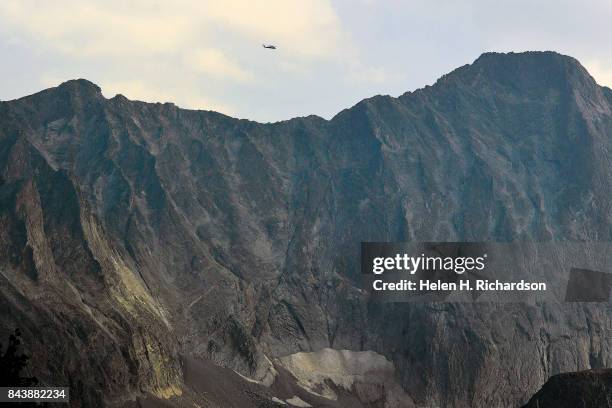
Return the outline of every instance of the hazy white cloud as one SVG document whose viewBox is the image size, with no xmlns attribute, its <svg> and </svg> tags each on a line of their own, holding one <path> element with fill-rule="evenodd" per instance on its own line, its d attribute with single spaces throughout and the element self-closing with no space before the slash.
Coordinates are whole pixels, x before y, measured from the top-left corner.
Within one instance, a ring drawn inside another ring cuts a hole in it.
<svg viewBox="0 0 612 408">
<path fill-rule="evenodd" d="M 349 65 L 349 69 L 347 74 L 347 78 L 350 82 L 365 83 L 383 83 L 392 80 L 400 79 L 401 75 L 391 72 L 386 68 L 382 66 L 368 66 L 358 62 L 354 62 Z"/>
<path fill-rule="evenodd" d="M 220 51 L 215 49 L 203 49 L 194 51 L 187 56 L 186 61 L 190 68 L 194 71 L 204 73 L 216 78 L 226 78 L 239 81 L 248 81 L 253 79 L 254 75 L 231 60 Z"/>
<path fill-rule="evenodd" d="M 612 64 L 605 65 L 598 60 L 588 60 L 583 62 L 583 64 L 585 67 L 594 78 L 598 84 L 612 88 Z"/>
<path fill-rule="evenodd" d="M 325 0 L 269 0 L 263 1 L 241 0 L 207 1 L 206 12 L 207 18 L 228 28 L 233 29 L 252 38 L 258 38 L 263 42 L 270 42 L 277 43 L 285 53 L 307 57 L 328 57 L 341 55 L 346 48 L 351 47 L 347 34 L 342 30 L 340 21 L 329 1 Z"/>
<path fill-rule="evenodd" d="M 0 2 L 0 17 L 5 27 L 12 36 L 34 40 L 37 47 L 45 47 L 77 57 L 138 56 L 174 52 L 194 35 L 197 28 L 191 16 L 175 12 L 168 2 L 166 7 L 153 7 L 142 1 L 123 2 L 113 1 L 58 1 L 44 2 L 32 0 L 7 1 Z"/>
<path fill-rule="evenodd" d="M 203 43 L 210 44 L 213 40 L 210 35 L 211 30 L 220 28 L 227 35 L 243 35 L 258 43 L 263 41 L 278 42 L 286 53 L 308 57 L 324 57 L 336 54 L 349 44 L 346 34 L 342 30 L 339 20 L 328 0 L 270 0 L 262 1 L 240 0 L 176 0 L 172 1 L 66 0 L 43 2 L 35 0 L 5 0 L 0 3 L 0 18 L 15 36 L 24 36 L 40 41 L 42 45 L 72 54 L 85 56 L 110 55 L 137 56 L 141 55 L 180 52 Z"/>
</svg>

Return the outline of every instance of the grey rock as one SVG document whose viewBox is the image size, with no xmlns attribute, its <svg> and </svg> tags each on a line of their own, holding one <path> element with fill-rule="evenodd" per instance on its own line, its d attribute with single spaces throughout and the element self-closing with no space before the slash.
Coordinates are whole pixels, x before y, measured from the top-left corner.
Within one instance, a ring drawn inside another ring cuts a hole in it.
<svg viewBox="0 0 612 408">
<path fill-rule="evenodd" d="M 612 234 L 611 198 L 612 90 L 598 85 L 575 59 L 550 52 L 518 54 L 487 54 L 439 79 L 435 84 L 399 97 L 375 96 L 343 111 L 329 121 L 313 116 L 269 124 L 234 119 L 214 112 L 182 110 L 171 104 L 147 104 L 120 97 L 105 99 L 96 85 L 84 80 L 70 81 L 34 95 L 0 104 L 0 326 L 5 333 L 20 326 L 31 358 L 31 371 L 48 384 L 71 385 L 75 406 L 117 405 L 147 393 L 163 398 L 188 394 L 179 355 L 206 358 L 256 380 L 265 375 L 267 359 L 326 348 L 376 351 L 393 362 L 401 384 L 418 406 L 517 406 L 527 401 L 549 376 L 559 372 L 611 366 L 612 318 L 608 304 L 483 305 L 479 304 L 374 304 L 360 287 L 359 250 L 360 241 L 609 241 Z"/>
</svg>

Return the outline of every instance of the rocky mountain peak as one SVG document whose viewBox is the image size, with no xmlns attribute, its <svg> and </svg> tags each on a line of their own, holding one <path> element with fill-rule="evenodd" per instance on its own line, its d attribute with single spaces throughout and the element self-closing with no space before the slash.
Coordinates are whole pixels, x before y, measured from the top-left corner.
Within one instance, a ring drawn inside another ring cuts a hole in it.
<svg viewBox="0 0 612 408">
<path fill-rule="evenodd" d="M 101 93 L 101 88 L 94 83 L 86 79 L 79 78 L 77 79 L 68 80 L 60 84 L 57 88 L 61 90 L 66 90 L 73 93 L 92 93 L 94 94 Z"/>
<path fill-rule="evenodd" d="M 517 53 L 497 53 L 491 52 L 483 54 L 472 63 L 461 67 L 440 78 L 436 84 L 463 88 L 472 87 L 477 92 L 483 88 L 494 87 L 499 91 L 504 90 L 510 92 L 522 90 L 531 94 L 535 94 L 555 90 L 564 92 L 570 89 L 578 89 L 592 92 L 596 90 L 597 84 L 587 71 L 575 58 L 550 51 L 539 52 L 532 51 Z"/>
</svg>

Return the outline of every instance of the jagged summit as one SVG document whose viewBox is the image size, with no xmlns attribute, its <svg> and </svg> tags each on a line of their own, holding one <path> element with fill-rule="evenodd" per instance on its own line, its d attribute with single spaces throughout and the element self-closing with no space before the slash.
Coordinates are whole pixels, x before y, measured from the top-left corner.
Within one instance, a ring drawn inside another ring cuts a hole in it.
<svg viewBox="0 0 612 408">
<path fill-rule="evenodd" d="M 37 100 L 41 98 L 73 96 L 86 97 L 94 97 L 98 98 L 103 97 L 99 86 L 89 80 L 83 79 L 72 79 L 61 83 L 57 86 L 45 89 L 30 95 L 15 99 L 13 102 Z M 5 101 L 9 103 L 13 101 Z"/>
<path fill-rule="evenodd" d="M 493 76 L 500 77 L 507 75 L 511 77 L 522 76 L 530 76 L 545 81 L 554 81 L 591 79 L 590 75 L 577 59 L 552 51 L 531 51 L 519 53 L 486 53 L 481 55 L 472 65 L 475 69 L 481 69 Z"/>
<path fill-rule="evenodd" d="M 474 87 L 485 81 L 508 85 L 507 86 L 533 88 L 571 86 L 596 86 L 595 82 L 583 66 L 575 58 L 552 51 L 501 52 L 487 52 L 482 54 L 471 64 L 467 64 L 454 70 L 438 79 L 434 86 L 456 86 L 460 84 L 463 86 Z M 33 95 L 46 94 L 56 92 L 67 92 L 74 95 L 102 97 L 102 90 L 98 85 L 86 79 L 76 79 L 66 81 L 56 87 L 45 90 Z M 355 105 L 387 97 L 378 95 L 359 102 Z M 113 99 L 119 99 L 123 101 L 131 101 L 122 94 L 117 94 Z M 419 91 L 413 92 L 407 92 L 398 98 L 408 98 Z M 292 118 L 280 122 L 284 122 L 300 118 Z M 303 118 L 313 117 L 317 115 L 310 115 Z M 317 120 L 326 120 L 318 117 Z"/>
<path fill-rule="evenodd" d="M 77 78 L 79 79 L 74 79 L 68 80 L 62 83 L 57 87 L 58 89 L 79 90 L 84 90 L 96 92 L 101 92 L 101 88 L 96 84 L 91 81 L 81 78 Z"/>
<path fill-rule="evenodd" d="M 475 60 L 473 64 L 485 63 L 488 61 L 513 60 L 518 61 L 520 60 L 525 61 L 529 60 L 533 61 L 537 61 L 541 63 L 548 61 L 548 62 L 561 63 L 580 65 L 579 61 L 573 57 L 553 51 L 525 51 L 523 52 L 484 52 Z"/>
<path fill-rule="evenodd" d="M 587 71 L 575 58 L 551 51 L 529 51 L 519 53 L 511 52 L 507 53 L 487 52 L 478 57 L 473 63 L 462 66 L 443 76 L 435 84 L 440 86 L 449 85 L 481 86 L 487 83 L 496 83 L 507 87 L 531 89 L 557 88 L 577 86 L 587 86 L 592 87 L 597 85 L 594 80 Z"/>
</svg>

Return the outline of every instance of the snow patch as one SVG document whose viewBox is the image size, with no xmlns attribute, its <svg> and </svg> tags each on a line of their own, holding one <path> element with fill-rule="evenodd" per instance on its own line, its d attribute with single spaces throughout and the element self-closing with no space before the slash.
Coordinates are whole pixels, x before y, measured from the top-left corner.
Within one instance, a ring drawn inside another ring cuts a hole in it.
<svg viewBox="0 0 612 408">
<path fill-rule="evenodd" d="M 395 381 L 395 369 L 393 363 L 374 351 L 361 351 L 337 350 L 327 348 L 314 352 L 301 352 L 278 358 L 278 362 L 294 376 L 301 387 L 313 394 L 332 400 L 338 400 L 336 389 L 341 388 L 354 395 L 361 401 L 367 404 L 384 401 L 384 408 L 407 407 L 415 406 L 413 400 L 405 393 L 400 385 Z"/>
</svg>

